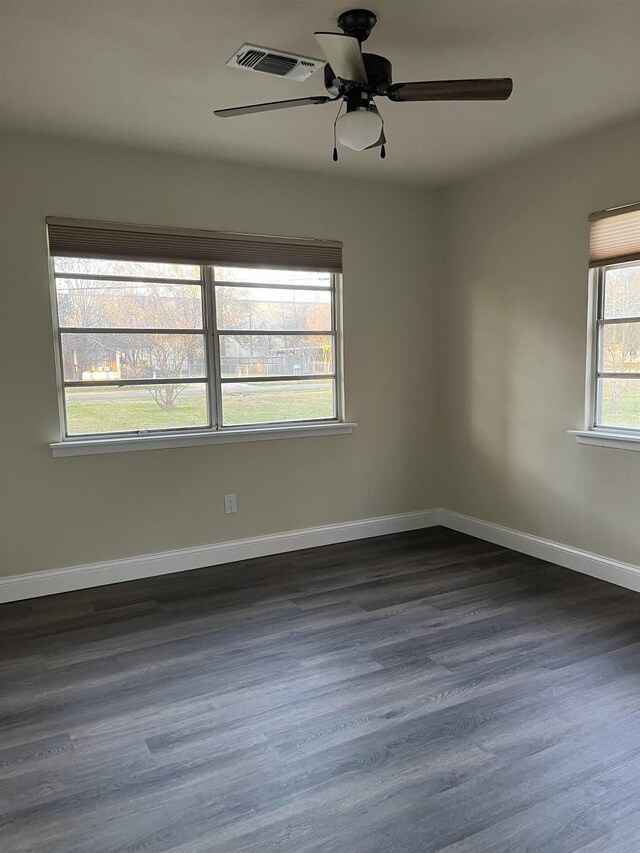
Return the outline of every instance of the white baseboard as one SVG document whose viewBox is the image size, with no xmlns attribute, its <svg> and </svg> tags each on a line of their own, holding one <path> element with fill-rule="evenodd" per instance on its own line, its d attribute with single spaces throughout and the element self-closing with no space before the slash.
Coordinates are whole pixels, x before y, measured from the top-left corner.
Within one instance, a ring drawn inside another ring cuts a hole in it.
<svg viewBox="0 0 640 853">
<path fill-rule="evenodd" d="M 440 524 L 440 509 L 427 510 L 347 522 L 244 539 L 203 546 L 110 561 L 4 577 L 0 578 L 0 603 L 20 600 L 132 580 L 218 565 L 269 555 L 434 526 Z"/>
<path fill-rule="evenodd" d="M 537 558 L 562 566 L 635 591 L 640 593 L 640 566 L 621 562 L 512 529 L 461 514 L 450 510 L 441 509 L 441 524 L 446 527 Z"/>
<path fill-rule="evenodd" d="M 0 578 L 0 602 L 8 602 L 229 563 L 280 553 L 440 525 L 549 562 L 640 592 L 640 566 L 628 564 L 445 509 L 428 510 L 341 523 L 143 556 Z"/>
</svg>

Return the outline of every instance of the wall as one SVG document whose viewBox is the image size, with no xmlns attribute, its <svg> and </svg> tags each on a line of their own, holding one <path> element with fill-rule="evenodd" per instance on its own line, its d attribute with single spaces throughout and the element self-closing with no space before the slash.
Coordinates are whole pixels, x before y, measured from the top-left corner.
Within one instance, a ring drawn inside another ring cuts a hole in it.
<svg viewBox="0 0 640 853">
<path fill-rule="evenodd" d="M 566 430 L 583 426 L 587 297 L 586 274 L 588 212 L 640 199 L 639 120 L 559 145 L 444 190 L 435 198 L 425 190 L 218 164 L 209 161 L 20 135 L 7 136 L 3 145 L 2 228 L 2 442 L 0 458 L 4 504 L 0 574 L 8 575 L 213 543 L 262 534 L 440 506 L 632 564 L 640 563 L 640 453 L 578 445 Z M 47 444 L 59 436 L 44 224 L 46 214 L 166 225 L 341 239 L 345 245 L 345 345 L 347 417 L 360 423 L 354 435 L 58 459 L 51 458 Z M 238 492 L 239 514 L 223 516 L 222 494 Z"/>
<path fill-rule="evenodd" d="M 565 430 L 583 427 L 587 299 L 588 214 L 593 211 L 640 200 L 640 121 L 636 120 L 546 150 L 449 188 L 440 195 L 443 286 L 441 291 L 443 380 L 440 387 L 442 446 L 442 504 L 450 509 L 622 561 L 640 564 L 640 452 L 580 445 Z"/>
<path fill-rule="evenodd" d="M 438 506 L 436 428 L 433 405 L 436 356 L 432 233 L 434 210 L 431 197 L 423 190 L 221 164 L 211 161 L 11 134 L 3 144 L 2 233 L 2 479 L 4 500 L 1 573 L 5 575 L 69 566 L 356 519 Z M 344 241 L 344 314 L 347 418 L 360 423 L 353 435 L 53 459 L 47 444 L 59 435 L 44 221 L 47 214 L 175 226 L 338 239 Z M 229 491 L 238 493 L 239 514 L 225 517 L 222 496 Z"/>
</svg>

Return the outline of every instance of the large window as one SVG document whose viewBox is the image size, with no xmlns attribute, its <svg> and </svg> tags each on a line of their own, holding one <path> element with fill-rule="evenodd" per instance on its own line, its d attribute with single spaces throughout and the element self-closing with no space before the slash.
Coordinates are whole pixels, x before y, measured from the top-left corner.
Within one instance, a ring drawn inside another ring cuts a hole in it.
<svg viewBox="0 0 640 853">
<path fill-rule="evenodd" d="M 590 259 L 592 290 L 592 335 L 590 343 L 587 420 L 586 430 L 616 432 L 631 438 L 640 438 L 640 205 L 630 205 L 625 207 L 594 214 L 591 218 Z"/>
<path fill-rule="evenodd" d="M 65 440 L 234 429 L 341 421 L 339 382 L 340 360 L 336 298 L 339 273 L 319 270 L 279 269 L 258 265 L 188 264 L 180 262 L 62 256 L 52 258 L 63 434 Z"/>
</svg>

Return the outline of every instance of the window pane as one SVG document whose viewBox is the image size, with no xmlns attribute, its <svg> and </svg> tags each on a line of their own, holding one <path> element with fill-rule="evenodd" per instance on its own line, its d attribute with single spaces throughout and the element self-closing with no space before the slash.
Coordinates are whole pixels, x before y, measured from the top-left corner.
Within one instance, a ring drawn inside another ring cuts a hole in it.
<svg viewBox="0 0 640 853">
<path fill-rule="evenodd" d="M 216 282 L 242 282 L 247 283 L 295 285 L 299 287 L 331 287 L 331 274 L 327 272 L 318 272 L 248 268 L 214 266 L 214 274 Z"/>
<path fill-rule="evenodd" d="M 596 426 L 604 426 L 640 429 L 640 379 L 633 379 L 602 379 L 598 381 L 598 412 Z"/>
<path fill-rule="evenodd" d="M 209 426 L 206 384 L 201 384 L 181 385 L 155 385 L 120 388 L 115 387 L 69 388 L 65 389 L 67 432 L 71 435 L 162 429 L 171 429 Z"/>
<path fill-rule="evenodd" d="M 220 350 L 221 372 L 223 377 L 325 374 L 333 372 L 333 337 L 318 335 L 264 335 L 240 336 L 220 334 Z"/>
<path fill-rule="evenodd" d="M 235 425 L 316 419 L 330 419 L 335 417 L 335 397 L 333 380 L 309 380 L 305 381 L 242 383 L 222 384 L 222 395 L 223 422 L 225 426 Z"/>
<path fill-rule="evenodd" d="M 148 333 L 126 334 L 96 333 L 66 333 L 61 335 L 64 379 L 68 381 L 111 381 L 120 379 L 187 378 L 207 377 L 204 335 L 198 334 L 158 334 Z"/>
<path fill-rule="evenodd" d="M 57 278 L 56 286 L 59 321 L 60 326 L 144 328 L 202 328 L 202 289 L 200 285 L 171 285 L 148 282 L 132 282 Z"/>
<path fill-rule="evenodd" d="M 640 264 L 630 265 L 631 266 L 607 269 L 605 275 L 605 287 L 604 318 L 640 317 Z"/>
<path fill-rule="evenodd" d="M 635 323 L 620 323 L 601 326 L 600 357 L 600 372 L 606 372 L 621 373 L 625 372 L 636 373 L 640 372 L 640 322 Z"/>
<path fill-rule="evenodd" d="M 57 257 L 54 260 L 54 268 L 56 273 L 66 273 L 121 276 L 129 276 L 137 278 L 162 278 L 200 280 L 200 267 L 196 265 L 140 261 Z"/>
<path fill-rule="evenodd" d="M 270 330 L 332 330 L 331 292 L 326 290 L 299 290 L 218 286 L 216 290 L 216 305 L 217 321 L 219 329 Z"/>
</svg>

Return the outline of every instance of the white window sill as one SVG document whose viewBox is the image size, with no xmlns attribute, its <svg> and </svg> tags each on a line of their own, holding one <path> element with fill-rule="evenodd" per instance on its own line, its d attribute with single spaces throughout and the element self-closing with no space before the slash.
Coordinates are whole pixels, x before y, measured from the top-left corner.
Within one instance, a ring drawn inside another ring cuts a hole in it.
<svg viewBox="0 0 640 853">
<path fill-rule="evenodd" d="M 568 430 L 569 435 L 575 435 L 577 443 L 637 451 L 640 451 L 640 433 L 636 434 L 625 434 L 614 431 L 600 430 Z"/>
<path fill-rule="evenodd" d="M 109 438 L 68 440 L 49 444 L 53 457 L 77 456 L 134 451 L 151 450 L 219 444 L 347 434 L 351 434 L 357 424 L 332 422 L 324 424 L 320 423 L 260 428 L 241 428 L 216 431 L 163 435 L 140 435 Z"/>
</svg>

